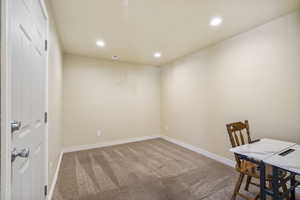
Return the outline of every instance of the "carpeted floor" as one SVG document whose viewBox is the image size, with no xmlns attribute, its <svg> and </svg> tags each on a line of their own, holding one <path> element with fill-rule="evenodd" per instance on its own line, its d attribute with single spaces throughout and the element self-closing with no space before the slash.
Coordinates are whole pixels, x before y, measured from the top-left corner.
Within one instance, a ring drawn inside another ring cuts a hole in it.
<svg viewBox="0 0 300 200">
<path fill-rule="evenodd" d="M 237 174 L 234 169 L 176 145 L 168 142 L 162 139 L 155 139 L 145 141 L 107 147 L 96 149 L 65 154 L 63 158 L 56 187 L 54 192 L 54 196 L 52 200 L 202 200 L 229 200 L 231 196 L 237 178 Z"/>
</svg>

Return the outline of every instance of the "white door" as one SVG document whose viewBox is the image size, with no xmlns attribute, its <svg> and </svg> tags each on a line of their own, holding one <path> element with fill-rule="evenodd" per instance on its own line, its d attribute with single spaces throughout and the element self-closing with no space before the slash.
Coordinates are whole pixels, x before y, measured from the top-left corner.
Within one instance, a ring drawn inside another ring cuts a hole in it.
<svg viewBox="0 0 300 200">
<path fill-rule="evenodd" d="M 11 94 L 12 104 L 11 111 L 13 120 L 11 124 L 12 130 L 11 136 L 12 142 L 12 188 L 12 200 L 40 200 L 45 199 L 45 194 L 44 189 L 46 180 L 45 161 L 45 119 L 46 71 L 46 52 L 45 45 L 47 25 L 47 19 L 40 0 L 9 0 L 9 32 L 8 36 L 9 46 L 9 64 L 12 72 L 11 83 L 12 89 Z"/>
</svg>

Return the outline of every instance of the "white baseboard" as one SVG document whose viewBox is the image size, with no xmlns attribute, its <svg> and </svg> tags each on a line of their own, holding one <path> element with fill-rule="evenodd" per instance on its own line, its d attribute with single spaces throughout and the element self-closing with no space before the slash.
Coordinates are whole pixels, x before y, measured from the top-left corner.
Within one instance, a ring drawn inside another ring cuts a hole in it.
<svg viewBox="0 0 300 200">
<path fill-rule="evenodd" d="M 233 161 L 224 157 L 218 155 L 207 151 L 198 147 L 196 147 L 192 145 L 188 144 L 173 138 L 167 137 L 169 136 L 162 136 L 160 137 L 168 141 L 178 145 L 195 152 L 203 155 L 210 158 L 222 163 L 231 167 L 235 167 L 235 161 Z"/>
<path fill-rule="evenodd" d="M 229 166 L 234 168 L 235 166 L 235 161 L 233 161 L 224 157 L 217 155 L 213 153 L 209 152 L 205 150 L 194 146 L 183 142 L 167 136 L 162 136 L 160 137 L 168 141 L 178 145 L 195 152 L 203 155 L 210 158 L 222 163 Z M 296 189 L 296 193 L 299 194 L 300 194 L 300 187 L 297 187 Z"/>
<path fill-rule="evenodd" d="M 53 178 L 51 186 L 49 190 L 48 196 L 47 196 L 46 200 L 51 200 L 52 198 L 55 187 L 57 180 L 60 168 L 63 155 L 64 152 L 62 151 L 60 154 L 57 166 L 56 167 L 55 173 Z"/>
<path fill-rule="evenodd" d="M 96 144 L 84 145 L 70 147 L 66 148 L 61 152 L 55 173 L 49 193 L 47 200 L 51 200 L 52 198 L 53 192 L 56 184 L 59 171 L 63 155 L 63 153 L 74 152 L 83 150 L 87 150 L 97 148 L 116 145 L 120 144 L 124 144 L 134 142 L 143 141 L 152 139 L 161 138 L 190 150 L 210 158 L 231 167 L 235 167 L 235 161 L 226 158 L 210 152 L 195 146 L 191 145 L 170 137 L 166 136 L 144 136 L 146 137 L 133 138 L 121 140 L 116 140 L 118 141 L 100 143 Z M 300 189 L 299 186 L 296 190 L 296 192 L 300 194 Z"/>
<path fill-rule="evenodd" d="M 110 142 L 106 142 L 93 144 L 83 145 L 75 146 L 64 148 L 63 152 L 65 153 L 86 150 L 97 148 L 99 148 L 103 147 L 116 145 L 129 143 L 134 142 L 142 141 L 152 139 L 160 138 L 162 136 L 146 136 L 142 137 L 136 138 L 131 138 L 122 140 L 118 140 Z"/>
</svg>

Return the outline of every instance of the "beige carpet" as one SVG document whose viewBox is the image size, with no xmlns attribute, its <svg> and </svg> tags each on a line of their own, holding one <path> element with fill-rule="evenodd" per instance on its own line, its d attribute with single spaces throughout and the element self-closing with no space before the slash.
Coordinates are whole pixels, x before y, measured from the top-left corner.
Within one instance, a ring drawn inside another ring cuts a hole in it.
<svg viewBox="0 0 300 200">
<path fill-rule="evenodd" d="M 57 183 L 52 200 L 198 200 L 202 199 L 207 200 L 229 200 L 232 194 L 233 188 L 237 178 L 237 174 L 232 168 L 171 143 L 161 139 L 154 139 L 145 141 L 107 147 L 85 151 L 70 153 L 64 155 Z"/>
</svg>

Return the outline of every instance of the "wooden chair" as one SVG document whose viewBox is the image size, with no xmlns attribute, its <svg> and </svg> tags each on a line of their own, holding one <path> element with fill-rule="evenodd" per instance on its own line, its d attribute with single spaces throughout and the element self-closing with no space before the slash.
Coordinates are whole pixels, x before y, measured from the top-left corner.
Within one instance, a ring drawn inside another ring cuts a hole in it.
<svg viewBox="0 0 300 200">
<path fill-rule="evenodd" d="M 254 185 L 259 187 L 259 184 L 252 182 L 253 177 L 254 178 L 259 180 L 260 176 L 257 164 L 250 162 L 251 161 L 242 160 L 237 156 L 235 154 L 236 164 L 236 169 L 239 173 L 239 177 L 235 187 L 234 192 L 231 200 L 235 200 L 237 196 L 238 195 L 245 199 L 250 200 L 251 198 L 240 193 L 240 188 L 242 184 L 245 177 L 246 176 L 247 178 L 245 188 L 246 191 L 248 191 L 250 185 Z M 250 134 L 250 130 L 248 121 L 247 120 L 243 122 L 237 122 L 229 124 L 226 125 L 232 147 L 234 147 L 246 144 L 252 142 Z M 271 168 L 267 169 L 267 181 L 270 188 L 272 185 Z M 282 172 L 280 176 L 282 179 L 286 176 L 286 172 Z M 287 187 L 284 183 L 282 189 L 282 190 L 287 192 Z M 255 198 L 256 199 L 260 198 L 259 197 L 259 193 Z"/>
</svg>

